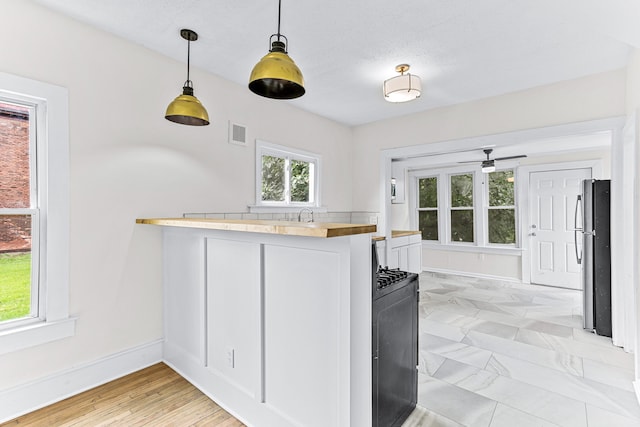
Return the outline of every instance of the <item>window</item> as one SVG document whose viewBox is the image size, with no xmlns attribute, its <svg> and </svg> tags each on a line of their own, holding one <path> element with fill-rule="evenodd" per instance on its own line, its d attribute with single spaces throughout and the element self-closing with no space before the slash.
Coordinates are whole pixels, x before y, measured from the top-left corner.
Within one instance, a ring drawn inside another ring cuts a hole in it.
<svg viewBox="0 0 640 427">
<path fill-rule="evenodd" d="M 69 168 L 68 129 L 68 93 L 64 88 L 0 72 L 0 253 L 0 350 L 2 354 L 70 336 L 75 333 L 75 319 L 69 317 L 68 285 L 69 271 L 69 201 L 68 190 Z"/>
<path fill-rule="evenodd" d="M 0 192 L 0 322 L 24 318 L 35 318 L 39 315 L 38 298 L 39 291 L 38 274 L 39 246 L 38 236 L 39 224 L 39 213 L 37 187 L 34 177 L 36 171 L 34 109 L 16 104 L 0 103 Z"/>
<path fill-rule="evenodd" d="M 256 170 L 257 182 L 256 191 L 257 205 L 266 206 L 319 206 L 318 193 L 318 183 L 320 156 L 315 154 L 266 143 L 262 141 L 256 141 Z"/>
<path fill-rule="evenodd" d="M 505 169 L 486 174 L 475 168 L 470 171 L 468 166 L 442 169 L 418 170 L 409 172 L 411 187 L 409 203 L 413 212 L 410 219 L 412 228 L 421 230 L 423 241 L 432 244 L 455 246 L 461 250 L 469 250 L 474 247 L 492 247 L 494 251 L 517 247 L 517 210 L 515 192 L 515 169 Z"/>
<path fill-rule="evenodd" d="M 466 173 L 468 174 L 452 175 L 450 177 L 450 238 L 452 242 L 474 242 L 474 210 L 473 173 Z"/>
<path fill-rule="evenodd" d="M 513 170 L 504 170 L 490 173 L 488 179 L 488 204 L 487 208 L 488 236 L 488 242 L 492 244 L 515 244 L 516 240 L 515 214 L 514 179 Z"/>
<path fill-rule="evenodd" d="M 418 198 L 418 225 L 422 235 L 422 240 L 439 241 L 438 232 L 438 177 L 428 177 L 418 179 L 418 189 L 419 193 Z"/>
</svg>

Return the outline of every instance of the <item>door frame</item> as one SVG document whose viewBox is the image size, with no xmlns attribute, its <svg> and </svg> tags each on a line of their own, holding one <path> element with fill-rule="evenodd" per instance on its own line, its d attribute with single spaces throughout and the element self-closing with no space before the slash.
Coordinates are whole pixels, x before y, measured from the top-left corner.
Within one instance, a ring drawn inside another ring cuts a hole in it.
<svg viewBox="0 0 640 427">
<path fill-rule="evenodd" d="M 522 166 L 517 169 L 517 179 L 519 183 L 518 202 L 520 216 L 519 229 L 522 252 L 521 260 L 522 282 L 526 284 L 531 284 L 531 253 L 530 251 L 531 239 L 528 234 L 530 221 L 530 192 L 529 188 L 530 182 L 530 174 L 537 172 L 550 172 L 571 169 L 581 169 L 590 168 L 592 172 L 592 178 L 597 179 L 602 178 L 603 169 L 602 160 L 588 160 L 581 161 Z"/>
</svg>

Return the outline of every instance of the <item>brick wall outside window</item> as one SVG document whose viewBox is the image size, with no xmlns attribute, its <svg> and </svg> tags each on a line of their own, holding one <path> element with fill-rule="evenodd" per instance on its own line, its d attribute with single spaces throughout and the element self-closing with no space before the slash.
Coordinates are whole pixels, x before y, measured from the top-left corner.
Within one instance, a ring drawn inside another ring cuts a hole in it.
<svg viewBox="0 0 640 427">
<path fill-rule="evenodd" d="M 29 123 L 28 110 L 17 106 L 0 103 L 0 208 L 30 208 L 29 140 Z M 27 215 L 1 215 L 0 220 L 0 253 L 30 250 L 31 245 L 31 217 Z"/>
</svg>

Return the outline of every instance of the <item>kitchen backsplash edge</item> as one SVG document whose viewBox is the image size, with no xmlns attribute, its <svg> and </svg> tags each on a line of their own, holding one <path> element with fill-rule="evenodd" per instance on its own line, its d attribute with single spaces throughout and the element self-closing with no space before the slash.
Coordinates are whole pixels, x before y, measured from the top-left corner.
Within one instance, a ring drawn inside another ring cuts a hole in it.
<svg viewBox="0 0 640 427">
<path fill-rule="evenodd" d="M 298 212 L 278 213 L 256 213 L 238 212 L 224 213 L 206 212 L 204 213 L 184 213 L 182 217 L 187 218 L 233 219 L 250 220 L 267 220 L 298 221 Z M 346 212 L 326 212 L 322 213 L 318 212 L 313 214 L 314 222 L 346 223 L 353 224 L 378 224 L 380 217 L 379 212 L 348 211 Z"/>
</svg>

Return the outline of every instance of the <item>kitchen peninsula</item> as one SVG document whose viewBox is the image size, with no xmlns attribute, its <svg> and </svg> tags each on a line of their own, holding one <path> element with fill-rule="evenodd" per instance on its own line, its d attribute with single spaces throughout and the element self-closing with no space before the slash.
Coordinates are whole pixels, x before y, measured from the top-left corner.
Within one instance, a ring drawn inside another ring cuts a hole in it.
<svg viewBox="0 0 640 427">
<path fill-rule="evenodd" d="M 375 225 L 308 223 L 278 221 L 163 218 L 159 219 L 138 219 L 136 223 L 163 226 L 164 332 L 164 358 L 166 362 L 210 397 L 246 424 L 260 426 L 371 426 L 371 238 L 376 229 Z"/>
</svg>

